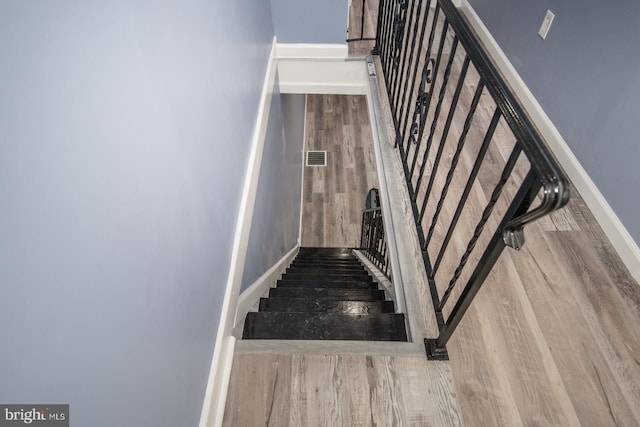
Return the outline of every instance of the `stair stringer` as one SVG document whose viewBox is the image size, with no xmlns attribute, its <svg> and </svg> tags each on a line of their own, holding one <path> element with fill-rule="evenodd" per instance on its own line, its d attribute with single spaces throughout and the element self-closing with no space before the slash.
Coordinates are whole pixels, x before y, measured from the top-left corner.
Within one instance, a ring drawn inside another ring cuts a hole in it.
<svg viewBox="0 0 640 427">
<path fill-rule="evenodd" d="M 276 281 L 281 276 L 298 253 L 300 247 L 297 245 L 292 249 L 279 260 L 268 270 L 239 295 L 236 311 L 233 329 L 233 336 L 238 339 L 242 339 L 243 328 L 246 316 L 248 312 L 258 310 L 260 298 L 266 296 L 273 285 Z"/>
</svg>

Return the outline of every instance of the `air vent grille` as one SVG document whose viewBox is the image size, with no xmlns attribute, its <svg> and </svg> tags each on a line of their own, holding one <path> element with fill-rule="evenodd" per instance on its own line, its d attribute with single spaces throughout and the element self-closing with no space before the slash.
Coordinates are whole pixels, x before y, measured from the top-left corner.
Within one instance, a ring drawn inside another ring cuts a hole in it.
<svg viewBox="0 0 640 427">
<path fill-rule="evenodd" d="M 327 155 L 327 151 L 307 151 L 306 162 L 306 166 L 326 166 Z"/>
</svg>

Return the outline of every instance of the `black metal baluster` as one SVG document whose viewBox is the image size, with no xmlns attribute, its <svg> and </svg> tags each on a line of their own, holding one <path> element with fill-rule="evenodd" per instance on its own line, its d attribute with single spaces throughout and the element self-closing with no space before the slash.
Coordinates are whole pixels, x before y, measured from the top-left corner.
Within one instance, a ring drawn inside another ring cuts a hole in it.
<svg viewBox="0 0 640 427">
<path fill-rule="evenodd" d="M 452 163 L 458 161 L 454 159 L 459 156 L 470 129 L 473 118 L 478 107 L 484 86 L 481 81 L 479 82 L 464 123 L 460 137 L 458 140 L 458 145 Z M 453 115 L 456 112 L 450 109 L 445 128 L 440 139 L 440 146 L 435 160 L 433 169 L 437 171 L 444 147 Z M 439 213 L 439 209 L 437 207 L 428 233 L 424 243 L 424 250 L 426 250 L 435 226 L 435 221 Z M 429 179 L 429 183 L 427 187 L 426 194 L 431 194 L 436 174 L 432 173 Z M 420 212 L 420 219 L 421 223 L 426 210 L 427 203 L 423 203 Z M 466 57 L 463 69 L 465 76 L 469 65 L 468 57 Z M 458 98 L 460 95 L 458 88 L 456 88 L 456 94 Z M 452 174 L 450 167 L 448 175 Z M 462 83 L 459 79 L 458 84 Z"/>
<path fill-rule="evenodd" d="M 381 34 L 383 18 L 384 10 L 384 0 L 379 0 L 377 20 L 375 31 L 375 43 L 371 54 L 377 55 L 381 55 L 381 40 L 382 32 Z"/>
<path fill-rule="evenodd" d="M 365 237 L 366 223 L 366 212 L 363 211 L 362 219 L 361 232 L 360 247 L 361 249 L 365 248 L 364 241 Z"/>
<path fill-rule="evenodd" d="M 406 166 L 408 166 L 409 149 L 411 145 L 411 138 L 412 134 L 419 135 L 420 139 L 422 136 L 422 132 L 428 111 L 428 107 L 431 101 L 431 83 L 437 73 L 438 69 L 428 68 L 431 66 L 435 68 L 435 60 L 431 58 L 431 51 L 433 47 L 433 42 L 436 32 L 436 25 L 440 11 L 440 5 L 436 3 L 436 7 L 433 13 L 433 22 L 429 36 L 429 40 L 425 56 L 425 62 L 422 71 L 418 96 L 416 100 L 416 111 L 419 104 L 423 107 L 419 115 L 414 112 L 410 132 L 413 133 L 406 139 L 404 133 L 401 137 L 403 141 L 407 140 L 407 145 L 404 151 L 404 155 L 402 159 Z M 419 139 L 415 138 L 413 142 L 418 143 Z M 420 61 L 417 61 L 416 66 L 417 67 Z M 406 180 L 410 181 L 409 175 Z M 429 87 L 425 86 L 428 82 Z M 406 125 L 404 130 L 406 131 Z"/>
<path fill-rule="evenodd" d="M 398 0 L 388 0 L 389 4 L 387 8 L 385 39 L 384 53 L 385 59 L 385 67 L 383 71 L 384 72 L 387 91 L 388 95 L 390 92 L 390 75 L 392 67 L 392 50 L 393 28 L 394 19 L 398 2 Z"/>
<path fill-rule="evenodd" d="M 441 211 L 452 179 L 466 140 L 467 140 L 467 134 L 471 125 L 471 120 L 477 107 L 472 107 L 467 116 L 463 130 L 458 141 L 458 145 L 451 161 L 445 182 L 435 211 L 431 220 L 431 224 L 424 243 L 424 251 L 428 247 Z M 461 91 L 467 72 L 469 65 L 469 58 L 467 55 L 464 62 L 452 104 L 452 106 L 449 110 L 449 114 L 443 135 L 449 134 L 449 127 L 457 106 Z M 475 96 L 472 105 L 475 103 L 476 98 Z M 481 97 L 477 96 L 478 100 Z M 429 186 L 432 186 L 430 181 Z"/>
<path fill-rule="evenodd" d="M 389 72 L 391 60 L 390 59 L 390 50 L 392 30 L 392 25 L 395 7 L 396 7 L 396 0 L 382 0 L 385 4 L 385 12 L 383 30 L 382 32 L 383 36 L 380 56 L 385 60 L 382 61 L 383 67 L 383 73 L 385 77 L 387 92 L 388 94 Z"/>
<path fill-rule="evenodd" d="M 441 299 L 437 310 L 442 311 L 442 310 L 456 284 L 458 279 L 472 252 L 497 201 L 501 194 L 505 184 L 511 175 L 522 149 L 519 143 L 517 143 L 503 169 L 500 179 L 494 188 L 493 192 L 489 201 L 483 212 L 480 220 L 475 229 L 472 237 L 467 246 L 466 250 L 461 259 L 450 281 L 447 289 Z"/>
<path fill-rule="evenodd" d="M 364 37 L 364 25 L 366 9 L 366 0 L 362 0 L 362 7 L 361 26 L 360 39 L 362 40 Z"/>
<path fill-rule="evenodd" d="M 418 72 L 421 52 L 423 47 L 423 43 L 430 10 L 429 6 L 430 0 L 426 0 L 427 2 L 422 20 L 422 24 L 416 50 L 415 45 L 416 38 L 413 39 L 412 50 L 412 54 L 408 66 L 409 70 L 415 57 L 415 63 L 413 73 L 409 73 L 409 76 L 413 76 L 413 78 L 407 78 L 403 91 L 401 106 L 400 116 L 402 119 L 399 123 L 398 129 L 400 129 L 400 141 L 405 142 L 406 129 L 411 111 L 411 106 L 413 97 L 413 93 L 415 88 L 415 84 L 418 79 Z M 406 98 L 409 80 L 411 83 L 408 99 Z"/>
<path fill-rule="evenodd" d="M 428 356 L 441 353 L 466 312 L 471 303 L 506 246 L 503 240 L 501 231 L 510 220 L 527 212 L 541 187 L 540 181 L 534 172 L 530 170 L 520 187 L 504 217 L 481 258 L 449 316 L 437 339 L 429 339 L 425 340 Z"/>
<path fill-rule="evenodd" d="M 426 117 L 430 89 L 433 81 L 433 68 L 431 68 L 432 64 L 435 64 L 435 60 L 429 59 L 423 69 L 421 76 L 421 80 L 419 88 L 419 92 L 414 109 L 411 131 L 407 140 L 406 152 L 401 144 L 401 150 L 403 163 L 407 172 L 407 180 L 409 180 L 408 166 L 407 161 L 408 154 L 412 143 L 417 145 L 419 149 L 419 142 L 415 138 L 422 133 L 426 121 L 425 117 Z"/>
<path fill-rule="evenodd" d="M 471 190 L 491 142 L 497 126 L 502 116 L 500 110 L 496 108 L 484 139 L 476 158 L 475 162 L 464 189 L 440 250 L 436 258 L 432 271 L 433 275 L 435 275 L 442 260 L 447 247 L 454 232 Z"/>
<path fill-rule="evenodd" d="M 423 119 L 422 117 L 423 122 L 417 139 L 418 142 L 412 159 L 410 171 L 410 177 L 413 177 L 422 142 L 425 125 L 432 98 L 433 98 L 433 91 L 432 89 L 428 95 L 427 107 Z M 438 52 L 435 62 L 433 74 L 433 81 L 430 87 L 433 89 L 437 78 L 440 64 L 442 57 L 443 49 L 445 42 L 445 37 L 448 27 L 448 21 L 444 20 L 443 29 L 439 45 Z M 422 163 L 418 180 L 421 179 L 426 163 Z M 434 128 L 438 117 L 435 111 L 431 128 Z M 428 153 L 431 141 L 429 141 L 424 153 Z M 446 80 L 442 83 L 441 90 L 446 87 Z M 415 190 L 417 195 L 419 184 L 417 184 Z M 448 79 L 449 75 L 445 73 L 444 78 Z"/>
<path fill-rule="evenodd" d="M 397 83 L 399 76 L 399 70 L 400 60 L 406 27 L 408 0 L 399 0 L 399 9 L 394 18 L 392 42 L 392 64 L 390 77 L 391 83 L 389 90 L 390 94 L 389 99 L 392 105 L 392 109 L 394 120 L 397 120 L 397 116 L 398 106 L 393 103 L 393 91 Z"/>
<path fill-rule="evenodd" d="M 412 54 L 412 49 L 408 49 L 410 40 L 415 46 L 416 35 L 420 9 L 422 0 L 417 0 L 418 5 L 416 10 L 415 1 L 411 3 L 410 8 L 409 16 L 407 20 L 406 31 L 406 35 L 404 45 L 404 53 L 400 67 L 400 76 L 396 85 L 393 90 L 394 94 L 394 104 L 399 106 L 401 111 L 402 107 L 400 100 L 401 89 L 405 80 L 405 73 L 408 67 L 406 67 L 407 61 L 407 57 Z M 396 121 L 399 124 L 402 112 L 400 111 Z M 413 32 L 411 31 L 412 23 L 414 28 Z"/>
<path fill-rule="evenodd" d="M 432 171 L 425 194 L 430 195 L 444 149 L 447 143 L 448 134 L 455 112 L 460 95 L 465 79 L 466 73 L 468 68 L 469 62 L 467 57 L 464 62 L 462 70 L 457 83 L 443 131 L 441 136 L 439 145 L 434 162 L 432 167 Z M 456 37 L 454 39 L 452 54 L 449 60 L 446 73 L 450 71 L 451 66 L 455 59 L 455 54 L 458 41 Z M 419 221 L 421 224 L 429 198 L 430 197 L 426 196 L 423 201 L 419 215 Z M 440 98 L 438 104 L 436 117 L 439 117 L 440 107 L 444 94 L 441 90 Z M 435 128 L 435 122 L 430 135 L 428 147 L 430 146 Z M 426 240 L 422 250 L 426 250 L 427 245 Z M 477 102 L 472 107 L 474 112 L 477 106 Z M 415 188 L 419 188 L 420 182 L 419 180 Z"/>
</svg>

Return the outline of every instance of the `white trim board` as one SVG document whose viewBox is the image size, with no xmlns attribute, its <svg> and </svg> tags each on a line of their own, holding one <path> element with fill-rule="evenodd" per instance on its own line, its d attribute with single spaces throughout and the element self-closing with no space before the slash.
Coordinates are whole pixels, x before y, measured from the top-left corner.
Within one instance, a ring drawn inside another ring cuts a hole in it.
<svg viewBox="0 0 640 427">
<path fill-rule="evenodd" d="M 233 326 L 244 267 L 250 231 L 264 145 L 276 75 L 276 39 L 274 36 L 258 108 L 258 114 L 252 138 L 247 170 L 244 181 L 240 207 L 235 230 L 229 274 L 226 282 L 225 291 L 209 376 L 199 425 L 200 427 L 219 426 L 222 422 L 232 364 L 235 345 L 235 339 L 232 335 Z"/>
<path fill-rule="evenodd" d="M 279 86 L 281 93 L 314 94 L 343 94 L 362 95 L 366 94 L 366 70 L 361 67 L 362 61 L 354 61 L 347 58 L 347 45 L 299 44 L 277 44 L 278 64 Z"/>
<path fill-rule="evenodd" d="M 236 311 L 234 325 L 234 337 L 241 338 L 244 321 L 248 312 L 255 308 L 257 311 L 257 306 L 261 297 L 264 296 L 286 269 L 297 254 L 299 250 L 299 246 L 297 245 L 287 253 L 259 278 L 244 291 L 240 295 L 238 299 L 238 305 Z"/>
<path fill-rule="evenodd" d="M 307 44 L 285 43 L 277 43 L 277 56 L 279 60 L 286 59 L 307 59 L 311 60 L 316 59 L 344 61 L 348 56 L 348 44 Z"/>
<path fill-rule="evenodd" d="M 640 249 L 595 184 L 579 162 L 558 130 L 546 114 L 514 67 L 467 0 L 461 0 L 459 9 L 476 33 L 501 72 L 522 103 L 529 115 L 589 208 L 634 278 L 640 283 Z"/>
<path fill-rule="evenodd" d="M 302 245 L 301 241 L 303 209 L 304 207 L 304 188 L 305 168 L 303 165 L 301 168 L 301 174 L 300 205 L 300 215 L 299 222 L 298 235 L 297 239 L 298 247 Z M 304 110 L 304 115 L 303 138 L 302 144 L 301 161 L 304 165 L 304 160 L 307 144 L 307 123 L 306 116 L 308 105 L 308 97 L 305 93 Z"/>
</svg>

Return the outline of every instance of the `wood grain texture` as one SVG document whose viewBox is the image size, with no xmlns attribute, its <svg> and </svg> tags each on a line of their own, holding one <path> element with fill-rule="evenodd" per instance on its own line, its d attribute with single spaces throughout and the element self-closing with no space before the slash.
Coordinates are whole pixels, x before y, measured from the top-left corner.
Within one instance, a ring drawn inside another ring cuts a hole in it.
<svg viewBox="0 0 640 427">
<path fill-rule="evenodd" d="M 235 356 L 223 425 L 230 426 L 454 426 L 462 424 L 448 364 L 440 362 L 429 363 L 423 357 L 391 356 L 340 355 L 244 354 Z"/>
<path fill-rule="evenodd" d="M 474 426 L 553 425 L 591 425 L 595 426 L 640 425 L 640 336 L 640 287 L 626 269 L 577 192 L 573 190 L 569 206 L 526 228 L 526 245 L 522 251 L 507 249 L 495 267 L 448 346 L 457 391 L 466 424 Z M 456 268 L 514 143 L 513 136 L 501 121 L 487 155 L 487 163 L 471 190 L 470 203 L 460 218 L 461 234 L 453 238 L 436 277 L 440 296 Z M 460 159 L 459 170 L 469 170 L 486 126 L 496 104 L 483 94 Z M 424 165 L 427 180 L 434 164 L 452 91 L 447 88 L 430 151 L 416 145 L 409 146 L 409 156 L 419 152 L 417 167 Z M 440 224 L 447 226 L 456 205 L 446 198 L 428 252 L 434 258 L 444 234 Z M 425 230 L 429 228 L 444 182 L 441 176 L 435 176 L 422 225 Z M 506 196 L 513 194 L 528 167 L 528 162 L 521 159 L 505 189 Z M 470 68 L 471 79 L 461 94 L 459 109 L 467 108 L 475 90 L 475 70 Z M 464 115 L 456 113 L 448 137 L 457 140 L 463 129 Z M 453 156 L 452 148 L 444 146 L 441 160 L 445 174 Z M 468 263 L 475 263 L 489 239 L 481 237 Z M 472 271 L 467 267 L 451 297 L 454 302 Z M 454 177 L 449 193 L 459 194 L 465 182 Z M 490 231 L 496 228 L 499 215 L 493 215 L 485 225 Z M 496 212 L 505 211 L 507 197 L 502 197 L 496 206 Z M 438 93 L 443 72 L 441 68 L 433 90 Z M 458 71 L 454 68 L 450 77 L 455 81 Z M 424 185 L 418 193 L 421 198 L 425 195 Z"/>
<path fill-rule="evenodd" d="M 374 154 L 371 145 L 371 132 L 367 114 L 366 99 L 362 96 L 326 95 L 307 95 L 306 150 L 327 150 L 327 167 L 305 167 L 304 173 L 301 242 L 302 246 L 325 247 L 359 247 L 362 215 L 368 190 L 378 185 Z"/>
<path fill-rule="evenodd" d="M 421 356 L 393 355 L 393 348 L 360 345 L 353 355 L 345 342 L 333 347 L 299 344 L 294 354 L 288 354 L 280 342 L 263 343 L 265 348 L 243 348 L 240 342 L 235 357 L 224 425 L 458 425 L 463 417 L 468 426 L 573 426 L 635 426 L 640 424 L 640 286 L 633 280 L 575 189 L 567 207 L 526 228 L 526 245 L 521 251 L 507 250 L 485 284 L 449 344 L 450 369 L 443 363 L 428 362 Z M 350 232 L 338 220 L 352 221 L 353 215 L 325 209 L 325 188 L 342 191 L 331 203 L 344 209 L 353 199 L 346 195 L 351 187 L 371 185 L 369 173 L 358 173 L 363 167 L 357 160 L 366 157 L 365 147 L 340 147 L 344 174 L 327 168 L 313 180 L 304 182 L 304 214 L 309 222 L 304 228 L 319 236 Z M 433 333 L 433 312 L 421 267 L 415 232 L 405 190 L 390 187 L 396 204 L 393 214 L 404 227 L 402 270 L 409 286 L 407 302 L 414 343 L 403 343 L 402 352 L 413 353 L 421 336 Z M 500 125 L 496 133 L 496 146 L 488 153 L 489 165 L 472 191 L 473 203 L 460 221 L 470 230 L 475 226 L 513 142 L 512 135 Z M 366 106 L 344 110 L 340 118 L 334 116 L 344 101 L 326 98 L 307 114 L 307 125 L 314 123 L 314 138 L 327 141 L 327 129 L 339 121 L 342 138 L 349 141 L 366 122 Z M 441 271 L 451 273 L 467 243 L 468 236 L 456 238 Z M 385 169 L 401 177 L 397 153 L 390 139 L 383 141 Z M 495 105 L 483 98 L 478 114 L 490 117 Z M 472 143 L 459 161 L 467 168 L 475 156 Z M 456 116 L 451 131 L 454 138 L 460 135 L 464 116 Z M 475 88 L 470 84 L 460 101 L 468 104 Z M 445 224 L 455 208 L 445 204 L 442 213 Z M 387 119 L 382 129 L 390 129 L 388 105 L 381 115 Z M 470 137 L 475 141 L 483 130 L 471 128 Z M 452 191 L 459 191 L 464 182 L 452 181 Z M 443 162 L 451 162 L 452 152 L 444 150 Z M 443 184 L 437 176 L 433 187 L 439 192 Z M 308 132 L 308 145 L 316 144 Z M 516 170 L 516 179 L 522 179 L 522 171 Z M 497 226 L 492 218 L 487 227 Z M 435 243 L 443 235 L 434 234 Z"/>
</svg>

